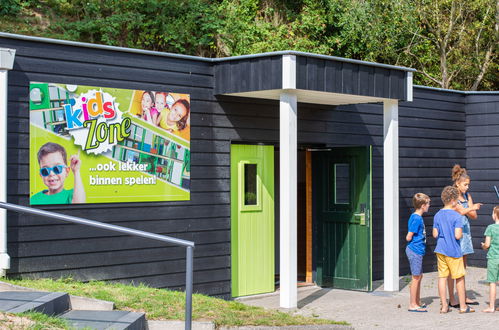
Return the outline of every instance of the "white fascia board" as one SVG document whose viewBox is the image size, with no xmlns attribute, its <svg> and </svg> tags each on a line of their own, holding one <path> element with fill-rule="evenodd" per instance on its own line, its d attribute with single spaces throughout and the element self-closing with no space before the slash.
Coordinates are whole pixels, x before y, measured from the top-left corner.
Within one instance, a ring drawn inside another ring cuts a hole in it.
<svg viewBox="0 0 499 330">
<path fill-rule="evenodd" d="M 282 58 L 282 89 L 296 89 L 296 56 L 294 55 L 283 55 Z"/>
</svg>

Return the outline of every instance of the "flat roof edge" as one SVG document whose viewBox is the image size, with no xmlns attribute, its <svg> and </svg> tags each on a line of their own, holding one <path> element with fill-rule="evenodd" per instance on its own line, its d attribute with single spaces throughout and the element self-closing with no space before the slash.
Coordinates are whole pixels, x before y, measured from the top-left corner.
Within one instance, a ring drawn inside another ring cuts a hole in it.
<svg viewBox="0 0 499 330">
<path fill-rule="evenodd" d="M 379 63 L 359 60 L 339 57 L 328 55 L 317 54 L 298 51 L 287 50 L 283 51 L 278 51 L 262 53 L 220 58 L 213 58 L 212 60 L 215 62 L 227 61 L 244 59 L 248 59 L 268 56 L 289 55 L 311 57 L 342 62 L 378 67 L 403 71 L 410 72 L 417 72 L 416 69 L 393 65 Z"/>
<path fill-rule="evenodd" d="M 72 46 L 107 50 L 125 52 L 140 54 L 175 58 L 208 62 L 212 62 L 214 59 L 195 56 L 163 52 L 131 48 L 98 44 L 87 43 L 67 40 L 47 38 L 45 37 L 29 36 L 3 32 L 0 32 L 0 37 L 30 41 L 34 41 L 54 44 L 58 44 Z"/>
<path fill-rule="evenodd" d="M 499 91 L 464 91 L 449 89 L 440 88 L 427 86 L 417 85 L 412 86 L 415 88 L 417 88 L 431 90 L 455 93 L 468 95 L 473 94 L 486 94 L 495 95 L 495 94 L 499 95 Z"/>
<path fill-rule="evenodd" d="M 48 43 L 97 49 L 125 52 L 148 55 L 193 60 L 214 63 L 228 61 L 274 56 L 290 55 L 311 57 L 335 61 L 392 69 L 409 72 L 416 72 L 417 70 L 410 68 L 386 64 L 365 61 L 340 57 L 288 50 L 236 56 L 219 58 L 207 58 L 198 56 L 186 55 L 171 53 L 123 47 L 89 43 L 74 41 L 42 37 L 22 35 L 18 34 L 4 32 L 0 32 L 0 37 L 15 39 Z"/>
</svg>

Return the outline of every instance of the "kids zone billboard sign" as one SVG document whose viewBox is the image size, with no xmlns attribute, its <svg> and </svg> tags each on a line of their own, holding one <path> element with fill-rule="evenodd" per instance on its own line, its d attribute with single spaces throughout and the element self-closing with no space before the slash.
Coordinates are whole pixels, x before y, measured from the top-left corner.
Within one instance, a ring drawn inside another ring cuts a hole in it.
<svg viewBox="0 0 499 330">
<path fill-rule="evenodd" d="M 190 200 L 190 96 L 185 94 L 151 91 L 120 89 L 39 82 L 31 82 L 29 95 L 30 115 L 30 205 L 86 203 L 104 203 Z"/>
</svg>

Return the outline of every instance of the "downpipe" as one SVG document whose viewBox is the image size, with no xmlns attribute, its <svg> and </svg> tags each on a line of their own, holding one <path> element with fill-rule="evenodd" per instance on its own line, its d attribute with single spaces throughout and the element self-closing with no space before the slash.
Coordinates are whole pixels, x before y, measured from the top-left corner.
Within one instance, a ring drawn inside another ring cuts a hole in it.
<svg viewBox="0 0 499 330">
<path fill-rule="evenodd" d="M 7 129 L 8 107 L 7 97 L 8 95 L 8 71 L 12 69 L 15 55 L 15 49 L 0 48 L 0 202 L 7 202 Z M 10 258 L 7 252 L 7 211 L 4 209 L 0 209 L 0 277 L 5 277 L 8 269 L 10 269 Z"/>
</svg>

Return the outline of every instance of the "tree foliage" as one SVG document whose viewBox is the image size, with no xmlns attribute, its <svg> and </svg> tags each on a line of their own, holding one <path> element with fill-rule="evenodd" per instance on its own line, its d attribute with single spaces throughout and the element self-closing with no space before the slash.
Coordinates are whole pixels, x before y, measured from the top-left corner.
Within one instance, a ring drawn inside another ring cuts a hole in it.
<svg viewBox="0 0 499 330">
<path fill-rule="evenodd" d="M 465 89 L 499 89 L 498 69 L 498 39 L 499 3 L 495 0 L 175 0 L 0 0 L 0 30 L 120 46 L 213 57 L 238 55 L 281 50 L 297 50 L 418 68 L 415 78 L 416 83 L 446 88 Z"/>
<path fill-rule="evenodd" d="M 438 0 L 416 0 L 415 12 L 420 25 L 413 31 L 414 39 L 406 46 L 406 52 L 414 59 L 409 62 L 419 69 L 427 83 L 433 83 L 445 88 L 471 89 L 476 90 L 481 83 L 487 88 L 497 88 L 497 75 L 498 71 L 497 59 L 499 4 L 496 0 Z"/>
</svg>

